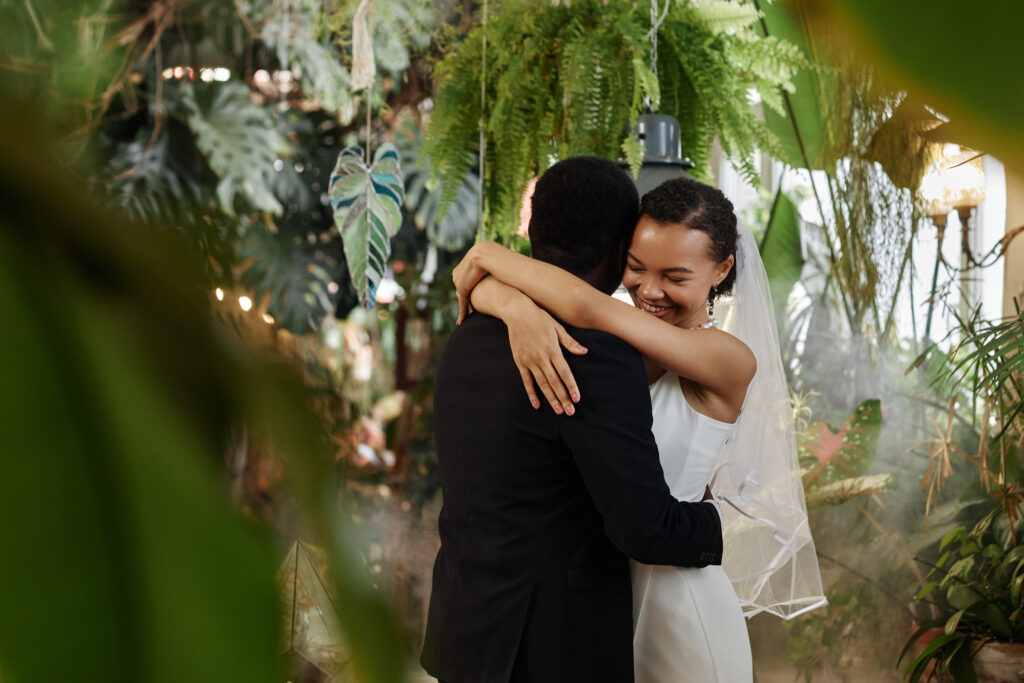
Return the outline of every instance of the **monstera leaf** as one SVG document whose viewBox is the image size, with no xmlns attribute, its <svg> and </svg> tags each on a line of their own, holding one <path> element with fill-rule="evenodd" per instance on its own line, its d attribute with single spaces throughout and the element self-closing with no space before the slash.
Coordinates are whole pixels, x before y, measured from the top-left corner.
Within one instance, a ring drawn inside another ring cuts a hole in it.
<svg viewBox="0 0 1024 683">
<path fill-rule="evenodd" d="M 351 147 L 342 151 L 330 180 L 330 195 L 336 225 L 343 239 L 345 253 L 353 284 L 362 304 L 372 306 L 377 286 L 383 276 L 390 253 L 390 238 L 396 234 L 401 225 L 401 209 L 404 193 L 398 153 L 394 145 L 387 143 L 378 149 L 372 166 L 367 168 L 361 147 Z"/>
<path fill-rule="evenodd" d="M 247 231 L 240 248 L 240 257 L 249 264 L 239 279 L 242 285 L 253 290 L 259 299 L 268 295 L 267 311 L 282 327 L 296 334 L 302 334 L 319 327 L 323 319 L 335 306 L 329 287 L 339 266 L 329 255 L 321 253 L 318 244 L 310 245 L 305 234 L 284 223 L 274 232 L 262 226 L 253 226 Z"/>
<path fill-rule="evenodd" d="M 222 207 L 228 214 L 234 214 L 235 195 L 242 194 L 256 210 L 281 213 L 282 207 L 270 188 L 267 181 L 275 160 L 288 152 L 288 143 L 278 131 L 271 111 L 253 102 L 247 86 L 239 82 L 231 81 L 222 85 L 205 85 L 198 89 L 189 84 L 182 85 L 180 98 L 188 123 L 195 133 L 198 146 L 219 178 L 217 196 Z"/>
</svg>

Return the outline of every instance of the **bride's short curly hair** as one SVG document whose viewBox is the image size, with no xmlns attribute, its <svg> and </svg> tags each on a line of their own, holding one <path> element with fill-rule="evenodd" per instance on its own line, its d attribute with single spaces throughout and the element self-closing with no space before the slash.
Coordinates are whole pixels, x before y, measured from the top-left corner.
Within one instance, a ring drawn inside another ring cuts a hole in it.
<svg viewBox="0 0 1024 683">
<path fill-rule="evenodd" d="M 718 264 L 736 253 L 738 241 L 737 220 L 733 205 L 720 190 L 687 177 L 681 177 L 666 181 L 643 196 L 641 200 L 640 216 L 647 216 L 659 224 L 682 224 L 689 228 L 707 233 L 711 242 L 710 257 Z M 736 277 L 735 264 L 719 285 L 709 293 L 708 301 L 714 301 L 718 296 L 730 294 Z"/>
</svg>

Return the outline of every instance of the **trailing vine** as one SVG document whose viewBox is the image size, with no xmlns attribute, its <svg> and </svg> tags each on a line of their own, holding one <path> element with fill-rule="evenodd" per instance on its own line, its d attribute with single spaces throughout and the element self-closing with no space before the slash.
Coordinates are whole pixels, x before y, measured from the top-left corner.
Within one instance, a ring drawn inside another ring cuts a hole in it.
<svg viewBox="0 0 1024 683">
<path fill-rule="evenodd" d="M 737 0 L 672 1 L 658 29 L 657 73 L 650 67 L 650 13 L 648 5 L 620 0 L 576 0 L 570 7 L 535 1 L 507 0 L 492 12 L 486 27 L 478 26 L 450 45 L 434 74 L 439 88 L 423 144 L 433 179 L 442 189 L 441 213 L 445 211 L 477 159 L 480 119 L 481 48 L 485 29 L 487 34 L 485 189 L 486 210 L 483 236 L 509 241 L 518 224 L 519 199 L 529 179 L 560 158 L 583 154 L 626 160 L 635 172 L 642 161 L 642 146 L 629 129 L 648 97 L 654 111 L 675 116 L 680 121 L 683 153 L 696 163 L 695 176 L 709 181 L 711 143 L 716 137 L 737 169 L 750 180 L 758 176 L 751 159 L 756 148 L 776 154 L 779 144 L 750 104 L 749 89 L 756 86 L 765 105 L 782 110 L 781 88 L 793 91 L 792 76 L 804 63 L 796 46 L 775 38 L 763 38 L 750 28 L 760 15 L 750 3 Z"/>
</svg>

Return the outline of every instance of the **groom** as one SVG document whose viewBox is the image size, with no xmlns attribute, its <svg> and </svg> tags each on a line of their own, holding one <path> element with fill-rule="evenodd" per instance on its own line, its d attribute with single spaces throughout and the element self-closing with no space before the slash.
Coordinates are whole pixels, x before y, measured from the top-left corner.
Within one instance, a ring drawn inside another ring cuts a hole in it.
<svg viewBox="0 0 1024 683">
<path fill-rule="evenodd" d="M 512 357 L 505 325 L 495 318 L 475 312 L 452 334 L 441 359 L 434 402 L 435 434 L 443 495 L 439 524 L 441 548 L 436 557 L 422 665 L 443 683 L 633 681 L 631 584 L 627 556 L 644 563 L 701 567 L 722 562 L 721 519 L 713 504 L 675 501 L 666 485 L 651 430 L 651 405 L 641 356 L 625 342 L 603 332 L 567 327 L 567 331 L 590 351 L 585 355 L 567 357 L 582 396 L 573 417 L 531 408 Z M 534 257 L 564 267 L 609 294 L 618 286 L 638 212 L 638 193 L 627 175 L 609 160 L 576 156 L 553 165 L 536 184 L 529 230 Z"/>
</svg>

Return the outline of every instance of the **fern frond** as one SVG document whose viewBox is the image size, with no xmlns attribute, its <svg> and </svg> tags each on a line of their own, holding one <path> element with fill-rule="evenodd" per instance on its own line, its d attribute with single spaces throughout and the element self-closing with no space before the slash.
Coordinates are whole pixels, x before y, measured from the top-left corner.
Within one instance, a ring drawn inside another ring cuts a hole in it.
<svg viewBox="0 0 1024 683">
<path fill-rule="evenodd" d="M 691 5 L 692 16 L 695 22 L 713 35 L 730 32 L 734 33 L 749 26 L 762 15 L 753 5 L 740 3 L 729 0 L 701 0 L 699 4 Z"/>
<path fill-rule="evenodd" d="M 582 153 L 625 160 L 635 172 L 642 160 L 642 146 L 629 132 L 647 96 L 659 111 L 680 119 L 683 154 L 695 162 L 694 176 L 710 182 L 711 145 L 716 136 L 743 176 L 754 181 L 757 174 L 752 160 L 755 150 L 775 151 L 779 145 L 750 104 L 746 93 L 754 83 L 761 89 L 790 88 L 800 55 L 793 46 L 777 40 L 764 41 L 748 27 L 760 16 L 751 3 L 722 0 L 703 0 L 699 7 L 674 3 L 660 28 L 657 76 L 650 67 L 649 12 L 633 3 L 575 0 L 571 7 L 533 2 L 506 2 L 487 24 L 488 62 L 486 78 L 485 227 L 479 234 L 510 243 L 516 230 L 521 193 L 530 178 L 546 169 L 554 159 Z M 423 146 L 434 180 L 442 187 L 441 217 L 461 184 L 479 146 L 482 27 L 476 27 L 450 50 L 434 72 L 439 86 Z M 781 106 L 777 92 L 764 96 L 767 106 Z"/>
</svg>

